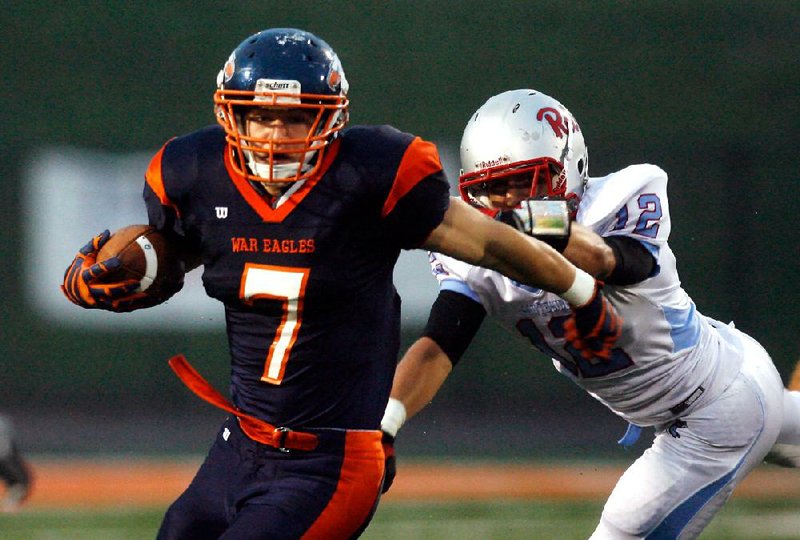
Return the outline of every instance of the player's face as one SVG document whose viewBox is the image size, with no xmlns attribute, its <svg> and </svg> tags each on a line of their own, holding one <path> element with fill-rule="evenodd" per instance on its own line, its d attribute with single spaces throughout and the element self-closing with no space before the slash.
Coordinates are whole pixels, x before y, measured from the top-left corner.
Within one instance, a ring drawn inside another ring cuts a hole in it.
<svg viewBox="0 0 800 540">
<path fill-rule="evenodd" d="M 518 206 L 521 201 L 529 198 L 543 196 L 539 193 L 531 194 L 532 177 L 532 173 L 526 172 L 501 178 L 491 181 L 488 185 L 488 199 L 493 209 L 504 211 L 512 209 Z M 541 183 L 537 183 L 537 189 L 543 187 Z M 544 189 L 544 195 L 546 195 L 546 186 Z"/>
<path fill-rule="evenodd" d="M 317 111 L 313 110 L 262 107 L 249 110 L 245 116 L 245 126 L 247 135 L 259 140 L 253 144 L 266 149 L 272 144 L 275 163 L 297 162 L 303 160 L 305 143 L 301 142 L 307 138 L 316 118 Z M 269 160 L 268 153 L 255 153 L 255 160 L 265 163 Z M 293 144 L 275 142 L 284 139 L 301 140 Z"/>
</svg>

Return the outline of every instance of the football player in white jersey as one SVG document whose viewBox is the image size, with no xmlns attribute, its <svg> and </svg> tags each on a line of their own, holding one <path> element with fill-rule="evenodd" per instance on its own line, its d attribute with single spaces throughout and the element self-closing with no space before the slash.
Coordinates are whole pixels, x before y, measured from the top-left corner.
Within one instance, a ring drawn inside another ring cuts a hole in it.
<svg viewBox="0 0 800 540">
<path fill-rule="evenodd" d="M 605 294 L 625 320 L 622 335 L 607 360 L 595 357 L 581 344 L 568 320 L 569 306 L 556 295 L 521 285 L 495 272 L 432 252 L 431 267 L 441 287 L 422 337 L 411 346 L 399 364 L 382 427 L 390 440 L 408 416 L 413 416 L 430 401 L 470 343 L 487 313 L 553 359 L 554 367 L 632 425 L 626 435 L 629 443 L 643 426 L 656 429 L 653 443 L 620 478 L 605 507 L 592 539 L 691 538 L 698 536 L 746 475 L 775 447 L 777 461 L 796 466 L 790 454 L 800 443 L 800 393 L 786 390 L 768 353 L 754 339 L 734 327 L 703 316 L 681 286 L 668 239 L 671 227 L 666 173 L 654 164 L 633 165 L 604 177 L 588 177 L 588 155 L 581 130 L 571 113 L 556 100 L 533 89 L 507 91 L 491 98 L 469 119 L 461 143 L 460 195 L 471 204 L 548 243 L 581 268 L 605 281 Z"/>
</svg>

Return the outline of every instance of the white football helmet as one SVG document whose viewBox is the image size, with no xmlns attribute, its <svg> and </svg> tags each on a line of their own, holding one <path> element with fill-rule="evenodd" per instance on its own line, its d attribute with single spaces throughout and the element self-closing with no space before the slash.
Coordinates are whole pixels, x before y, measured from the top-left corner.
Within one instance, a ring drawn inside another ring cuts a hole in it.
<svg viewBox="0 0 800 540">
<path fill-rule="evenodd" d="M 540 92 L 530 89 L 519 89 L 502 93 L 490 98 L 472 115 L 464 131 L 460 147 L 461 167 L 459 190 L 463 199 L 489 214 L 495 214 L 488 197 L 490 183 L 514 175 L 526 173 L 531 175 L 531 197 L 563 198 L 569 200 L 572 214 L 576 212 L 588 175 L 588 153 L 580 127 L 570 112 L 558 101 Z"/>
</svg>

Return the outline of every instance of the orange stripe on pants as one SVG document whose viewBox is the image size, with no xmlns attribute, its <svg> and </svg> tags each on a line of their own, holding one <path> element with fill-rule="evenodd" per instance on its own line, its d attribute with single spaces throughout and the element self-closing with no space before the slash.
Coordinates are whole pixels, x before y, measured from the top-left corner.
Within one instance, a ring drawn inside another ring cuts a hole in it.
<svg viewBox="0 0 800 540">
<path fill-rule="evenodd" d="M 384 457 L 382 448 L 380 431 L 347 431 L 344 456 L 338 483 L 335 491 L 328 504 L 314 523 L 301 538 L 305 540 L 333 540 L 350 538 L 363 527 L 370 518 L 379 497 L 384 470 Z"/>
</svg>

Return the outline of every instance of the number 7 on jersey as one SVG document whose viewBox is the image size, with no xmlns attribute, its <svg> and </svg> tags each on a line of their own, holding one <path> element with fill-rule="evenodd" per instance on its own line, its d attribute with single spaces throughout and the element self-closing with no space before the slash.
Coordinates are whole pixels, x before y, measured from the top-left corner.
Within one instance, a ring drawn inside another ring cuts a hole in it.
<svg viewBox="0 0 800 540">
<path fill-rule="evenodd" d="M 243 274 L 240 289 L 240 298 L 249 303 L 259 299 L 277 300 L 282 302 L 282 318 L 268 351 L 262 381 L 280 385 L 284 376 L 286 364 L 292 347 L 295 342 L 302 323 L 303 300 L 310 269 L 305 268 L 287 267 L 246 263 Z"/>
</svg>

